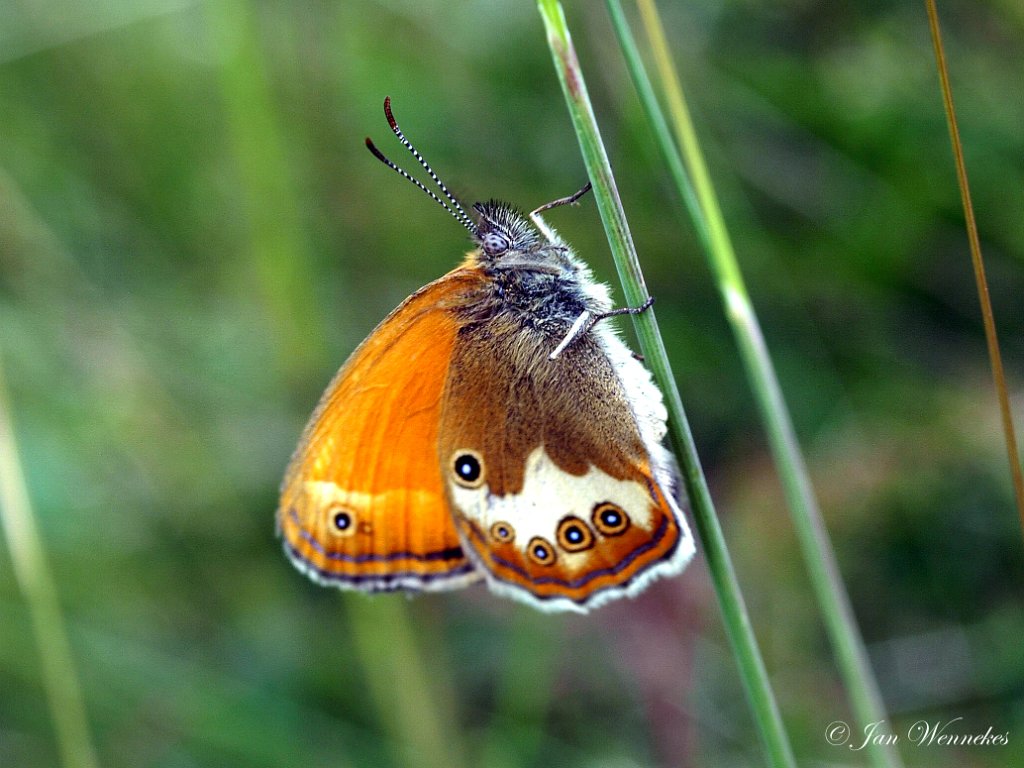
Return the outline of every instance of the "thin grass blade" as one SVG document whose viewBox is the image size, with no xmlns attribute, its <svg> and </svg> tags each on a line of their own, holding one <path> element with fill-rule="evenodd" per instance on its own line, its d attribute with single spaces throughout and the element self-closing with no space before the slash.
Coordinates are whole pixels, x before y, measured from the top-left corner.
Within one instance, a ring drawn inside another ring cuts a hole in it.
<svg viewBox="0 0 1024 768">
<path fill-rule="evenodd" d="M 765 427 L 806 565 L 858 726 L 863 729 L 874 723 L 887 723 L 886 712 L 842 578 L 832 544 L 823 520 L 787 406 L 720 209 L 661 24 L 654 0 L 637 0 L 669 108 L 676 139 L 671 136 L 618 0 L 606 0 L 633 78 L 667 164 L 690 212 L 712 269 Z M 873 765 L 883 768 L 894 768 L 903 764 L 894 746 L 884 743 L 871 743 L 866 750 Z"/>
<path fill-rule="evenodd" d="M 705 479 L 653 311 L 649 311 L 634 317 L 641 347 L 646 361 L 665 396 L 670 416 L 670 433 L 683 469 L 698 533 L 701 538 L 726 627 L 769 764 L 776 766 L 794 766 L 795 761 L 748 615 Z M 561 5 L 555 0 L 540 0 L 539 5 L 556 68 L 627 300 L 633 306 L 642 305 L 648 294 L 628 225 Z"/>
<path fill-rule="evenodd" d="M 1004 371 L 976 222 L 953 99 L 937 10 L 934 0 L 925 0 L 944 105 L 964 212 L 972 263 L 981 309 L 992 374 L 997 395 L 1018 512 L 1024 533 L 1024 478 Z"/>
<path fill-rule="evenodd" d="M 90 733 L 80 686 L 57 595 L 57 591 L 36 524 L 25 482 L 7 400 L 2 369 L 0 365 L 0 519 L 7 542 L 15 576 L 28 607 L 41 662 L 43 680 L 55 728 L 59 753 L 65 768 L 96 768 L 98 764 Z"/>
</svg>

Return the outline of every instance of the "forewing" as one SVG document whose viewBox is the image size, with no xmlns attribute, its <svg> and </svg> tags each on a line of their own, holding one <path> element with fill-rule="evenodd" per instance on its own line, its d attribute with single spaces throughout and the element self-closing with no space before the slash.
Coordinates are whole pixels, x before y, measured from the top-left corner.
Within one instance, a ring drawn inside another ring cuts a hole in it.
<svg viewBox="0 0 1024 768">
<path fill-rule="evenodd" d="M 471 298 L 483 278 L 474 270 L 460 268 L 418 291 L 386 318 L 353 354 L 330 383 L 303 434 L 284 478 L 277 518 L 286 551 L 295 565 L 316 581 L 341 587 L 375 591 L 398 589 L 443 589 L 459 586 L 479 578 L 463 550 L 450 513 L 436 455 L 442 398 L 459 327 L 460 307 Z"/>
</svg>

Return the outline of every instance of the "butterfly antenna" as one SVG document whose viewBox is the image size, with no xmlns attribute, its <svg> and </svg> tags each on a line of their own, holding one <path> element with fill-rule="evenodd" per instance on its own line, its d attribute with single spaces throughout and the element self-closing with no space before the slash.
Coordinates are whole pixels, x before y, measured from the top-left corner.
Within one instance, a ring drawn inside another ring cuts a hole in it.
<svg viewBox="0 0 1024 768">
<path fill-rule="evenodd" d="M 388 158 L 375 146 L 370 138 L 366 137 L 366 146 L 376 158 L 403 177 L 412 183 L 438 203 L 474 235 L 477 233 L 477 227 L 466 213 L 459 202 L 437 175 L 422 156 L 409 141 L 399 127 L 393 115 L 390 105 L 390 97 L 386 97 L 384 103 L 384 110 L 391 129 L 399 140 L 412 154 L 426 171 L 451 204 L 451 206 L 443 200 L 435 193 Z"/>
</svg>

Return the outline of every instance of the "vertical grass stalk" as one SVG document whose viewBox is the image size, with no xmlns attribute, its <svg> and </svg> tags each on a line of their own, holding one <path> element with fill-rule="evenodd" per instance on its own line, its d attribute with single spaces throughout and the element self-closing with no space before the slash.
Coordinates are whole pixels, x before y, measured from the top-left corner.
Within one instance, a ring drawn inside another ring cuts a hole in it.
<svg viewBox="0 0 1024 768">
<path fill-rule="evenodd" d="M 312 331 L 317 328 L 310 286 L 314 285 L 306 226 L 301 212 L 284 128 L 286 124 L 282 110 L 276 105 L 267 70 L 267 53 L 261 49 L 260 5 L 249 0 L 216 0 L 203 6 L 212 43 L 217 48 L 223 116 L 235 164 L 240 225 L 248 229 L 243 274 L 252 274 L 265 308 L 281 368 L 290 383 L 306 381 L 325 351 L 321 335 Z"/>
<path fill-rule="evenodd" d="M 10 554 L 14 573 L 29 610 L 41 662 L 43 682 L 54 722 L 59 752 L 65 768 L 95 768 L 98 764 L 88 727 L 83 699 L 60 609 L 57 592 L 36 525 L 24 478 L 6 396 L 2 365 L 0 360 L 0 518 Z"/>
<path fill-rule="evenodd" d="M 769 763 L 774 766 L 794 766 L 794 758 L 722 534 L 653 311 L 634 317 L 641 347 L 647 363 L 665 396 L 670 416 L 670 433 L 680 461 L 717 597 L 722 610 L 726 629 Z M 648 295 L 635 249 L 561 6 L 557 0 L 539 0 L 538 4 L 559 78 L 626 297 L 631 306 L 640 306 Z"/>
<path fill-rule="evenodd" d="M 508 632 L 506 658 L 501 675 L 496 682 L 494 715 L 478 754 L 477 764 L 491 768 L 515 768 L 522 766 L 551 764 L 551 759 L 545 760 L 542 751 L 545 745 L 544 719 L 551 707 L 554 686 L 550 683 L 557 678 L 559 660 L 565 640 L 565 623 L 552 621 L 552 617 L 530 608 L 521 608 Z"/>
<path fill-rule="evenodd" d="M 1012 412 L 989 293 L 963 153 L 941 35 L 938 13 L 934 0 L 926 0 L 926 6 L 940 84 L 950 137 L 968 237 L 973 270 L 979 298 L 992 374 L 997 395 L 1018 512 L 1024 531 L 1024 479 L 1014 426 Z"/>
<path fill-rule="evenodd" d="M 668 103 L 676 136 L 673 140 L 618 0 L 606 0 L 631 75 L 668 167 L 693 220 L 719 288 L 766 431 L 811 582 L 817 598 L 857 722 L 864 729 L 868 724 L 887 720 L 885 710 L 819 508 L 779 382 L 745 284 L 690 117 L 654 1 L 637 0 Z M 874 743 L 868 749 L 873 766 L 888 768 L 902 764 L 894 746 Z"/>
<path fill-rule="evenodd" d="M 417 639 L 415 626 L 410 618 L 409 602 L 398 595 L 385 595 L 374 598 L 359 594 L 345 594 L 345 599 L 354 640 L 368 685 L 367 692 L 377 711 L 382 728 L 394 744 L 398 764 L 416 768 L 462 768 L 465 764 L 463 749 L 451 705 L 454 697 L 437 683 L 446 677 L 438 671 L 438 664 L 426 665 Z"/>
</svg>

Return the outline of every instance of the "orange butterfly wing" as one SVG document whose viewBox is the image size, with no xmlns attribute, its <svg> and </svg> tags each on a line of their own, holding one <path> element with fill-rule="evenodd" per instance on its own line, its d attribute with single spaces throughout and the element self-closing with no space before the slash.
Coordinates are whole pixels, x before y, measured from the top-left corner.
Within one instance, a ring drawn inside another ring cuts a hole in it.
<svg viewBox="0 0 1024 768">
<path fill-rule="evenodd" d="M 449 511 L 437 453 L 440 412 L 451 357 L 461 323 L 458 309 L 472 302 L 484 279 L 480 271 L 462 266 L 416 292 L 387 317 L 351 356 L 329 385 L 304 432 L 283 481 L 277 520 L 287 553 L 296 566 L 318 582 L 367 591 L 453 588 L 481 578 L 465 555 Z"/>
</svg>

